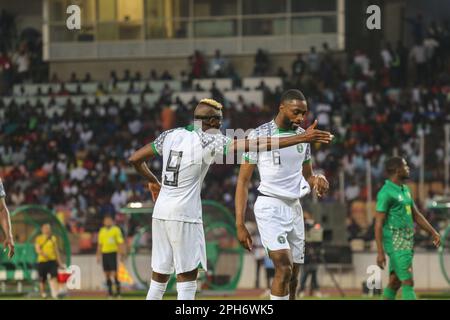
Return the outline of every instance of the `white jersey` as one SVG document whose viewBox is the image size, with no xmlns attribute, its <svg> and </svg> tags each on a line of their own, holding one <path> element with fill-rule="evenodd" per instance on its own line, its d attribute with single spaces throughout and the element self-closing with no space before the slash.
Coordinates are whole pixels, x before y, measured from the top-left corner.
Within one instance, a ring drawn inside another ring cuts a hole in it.
<svg viewBox="0 0 450 320">
<path fill-rule="evenodd" d="M 210 165 L 217 154 L 226 154 L 231 139 L 220 133 L 216 134 L 205 133 L 200 129 L 195 129 L 192 125 L 185 128 L 177 128 L 163 132 L 152 144 L 154 151 L 163 157 L 163 167 L 162 174 L 161 189 L 153 211 L 153 218 L 168 220 L 196 223 L 202 223 L 202 216 L 201 193 L 202 184 Z"/>
<path fill-rule="evenodd" d="M 311 160 L 310 143 L 301 143 L 293 146 L 281 149 L 264 152 L 250 152 L 244 153 L 244 158 L 251 163 L 257 164 L 261 181 L 258 190 L 265 195 L 283 199 L 292 200 L 301 198 L 305 193 L 309 193 L 309 186 L 302 174 L 303 165 Z M 274 120 L 264 124 L 254 130 L 249 134 L 248 139 L 254 139 L 260 137 L 284 137 L 302 133 L 306 131 L 300 127 L 296 131 L 279 129 Z"/>
</svg>

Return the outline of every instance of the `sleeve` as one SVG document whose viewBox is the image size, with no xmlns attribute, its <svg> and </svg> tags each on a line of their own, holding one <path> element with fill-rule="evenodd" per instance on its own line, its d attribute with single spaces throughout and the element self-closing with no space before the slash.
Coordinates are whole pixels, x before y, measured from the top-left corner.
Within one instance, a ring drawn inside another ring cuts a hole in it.
<svg viewBox="0 0 450 320">
<path fill-rule="evenodd" d="M 382 190 L 379 190 L 381 191 L 377 194 L 376 211 L 382 213 L 387 213 L 389 208 L 389 198 L 387 193 Z"/>
<path fill-rule="evenodd" d="M 1 178 L 0 181 L 0 198 L 2 198 L 6 197 L 6 195 L 4 187 Z"/>
<path fill-rule="evenodd" d="M 173 131 L 173 129 L 162 132 L 151 144 L 152 148 L 156 154 L 161 155 L 162 155 L 163 151 L 163 145 L 166 138 L 169 133 Z"/>
<path fill-rule="evenodd" d="M 306 164 L 311 162 L 311 150 L 309 142 L 308 144 L 307 142 L 306 147 L 305 158 L 303 162 L 303 164 Z"/>
<path fill-rule="evenodd" d="M 215 152 L 220 153 L 224 154 L 222 155 L 227 155 L 229 151 L 230 146 L 233 141 L 234 140 L 229 137 L 222 135 L 221 139 L 220 137 L 221 144 L 220 142 L 219 149 Z"/>
<path fill-rule="evenodd" d="M 222 134 L 216 134 L 212 135 L 206 135 L 202 138 L 206 139 L 204 141 L 206 145 L 206 149 L 214 153 L 214 154 L 218 154 L 227 155 L 229 151 L 229 147 L 233 140 L 230 138 Z"/>
<path fill-rule="evenodd" d="M 256 152 L 246 152 L 244 153 L 243 154 L 243 159 L 248 162 L 254 164 L 256 164 L 258 159 L 258 153 Z M 256 130 L 252 130 L 249 134 L 247 138 L 248 139 L 256 139 L 258 136 L 256 132 Z"/>
<path fill-rule="evenodd" d="M 120 228 L 118 227 L 116 227 L 116 241 L 118 244 L 122 244 L 124 241 L 122 233 Z"/>
<path fill-rule="evenodd" d="M 103 243 L 103 229 L 101 229 L 98 234 L 98 244 L 102 245 Z"/>
</svg>

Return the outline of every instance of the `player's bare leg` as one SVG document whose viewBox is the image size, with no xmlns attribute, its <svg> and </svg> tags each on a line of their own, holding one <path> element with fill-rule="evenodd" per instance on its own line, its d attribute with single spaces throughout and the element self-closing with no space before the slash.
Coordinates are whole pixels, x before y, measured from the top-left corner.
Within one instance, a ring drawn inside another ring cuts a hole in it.
<svg viewBox="0 0 450 320">
<path fill-rule="evenodd" d="M 184 273 L 177 274 L 177 290 L 178 294 L 177 299 L 180 300 L 194 300 L 197 289 L 197 284 L 198 268 L 194 269 L 194 270 Z"/>
<path fill-rule="evenodd" d="M 45 290 L 46 280 L 41 280 L 39 284 L 41 295 L 41 297 L 45 299 L 46 297 L 47 299 L 47 295 Z"/>
<path fill-rule="evenodd" d="M 147 295 L 146 300 L 162 300 L 162 298 L 166 290 L 167 284 L 169 280 L 170 276 L 170 274 L 164 274 L 153 271 L 152 273 L 152 277 L 149 289 Z"/>
<path fill-rule="evenodd" d="M 293 264 L 293 269 L 291 278 L 289 286 L 289 298 L 290 300 L 294 300 L 296 299 L 296 295 L 298 284 L 300 268 L 301 265 L 296 263 Z"/>
<path fill-rule="evenodd" d="M 111 273 L 111 281 L 114 280 L 115 288 L 116 286 L 116 291 L 115 295 L 118 296 L 120 296 L 121 293 L 120 282 L 119 283 L 117 272 L 113 271 Z"/>
<path fill-rule="evenodd" d="M 289 286 L 290 282 L 293 272 L 293 265 L 292 256 L 290 250 L 284 249 L 282 250 L 270 251 L 269 256 L 272 260 L 274 264 L 275 268 L 275 275 L 272 283 L 271 292 L 271 299 L 286 300 L 289 298 Z"/>
<path fill-rule="evenodd" d="M 49 281 L 50 290 L 52 298 L 55 299 L 58 297 L 58 285 L 57 278 L 55 277 L 51 277 Z"/>
</svg>

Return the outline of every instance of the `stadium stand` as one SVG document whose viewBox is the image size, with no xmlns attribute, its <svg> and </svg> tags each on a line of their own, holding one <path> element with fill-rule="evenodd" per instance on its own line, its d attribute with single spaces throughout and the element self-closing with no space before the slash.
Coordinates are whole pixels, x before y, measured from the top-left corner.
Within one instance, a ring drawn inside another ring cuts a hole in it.
<svg viewBox="0 0 450 320">
<path fill-rule="evenodd" d="M 411 60 L 420 48 L 399 46 L 393 50 L 389 45 L 380 52 L 367 54 L 362 51 L 347 54 L 345 66 L 335 61 L 333 52 L 306 53 L 297 59 L 303 59 L 305 72 L 288 74 L 283 70 L 280 77 L 267 71 L 266 59 L 258 58 L 257 63 L 264 61 L 262 77 L 240 77 L 231 67 L 220 73 L 220 78 L 207 78 L 207 59 L 198 51 L 191 58 L 191 70 L 181 70 L 179 79 L 166 73 L 158 77 L 153 71 L 131 69 L 120 81 L 111 69 L 112 81 L 98 81 L 86 75 L 83 81 L 61 81 L 55 73 L 48 84 L 41 60 L 30 58 L 26 41 L 14 53 L 9 46 L 1 49 L 0 124 L 0 171 L 12 205 L 39 203 L 55 209 L 71 233 L 80 235 L 79 248 L 81 252 L 91 250 L 101 218 L 107 214 L 115 215 L 119 223 L 126 221 L 119 209 L 129 201 L 148 200 L 148 192 L 126 162 L 132 151 L 144 143 L 152 141 L 166 126 L 165 118 L 170 117 L 169 125 L 182 126 L 189 124 L 192 109 L 200 99 L 209 96 L 221 100 L 225 107 L 223 128 L 254 128 L 273 117 L 282 89 L 300 87 L 307 97 L 311 111 L 305 126 L 317 117 L 320 127 L 334 133 L 336 138 L 330 147 L 314 146 L 314 167 L 323 169 L 331 184 L 331 191 L 324 201 L 332 202 L 340 199 L 338 173 L 345 172 L 345 199 L 348 204 L 348 239 L 374 240 L 369 231 L 372 221 L 366 211 L 365 160 L 370 159 L 373 181 L 372 198 L 383 182 L 382 164 L 387 155 L 396 151 L 406 157 L 411 165 L 412 179 L 417 181 L 420 162 L 418 158 L 418 134 L 426 133 L 426 162 L 425 173 L 428 196 L 443 189 L 443 142 L 443 123 L 450 121 L 450 73 L 448 61 L 450 54 L 450 30 L 444 24 L 435 38 L 440 43 L 439 52 L 428 54 L 425 69 Z M 232 209 L 238 166 L 213 166 L 204 186 L 204 198 L 219 201 Z M 27 270 L 18 249 L 14 270 Z M 250 203 L 255 198 L 258 179 L 255 175 L 250 190 Z M 19 56 L 30 61 L 26 72 L 19 71 Z M 161 169 L 161 160 L 154 160 L 150 167 L 157 172 Z M 1 279 L 12 276 L 6 268 L 0 274 Z M 353 242 L 354 249 L 362 249 L 361 241 Z M 136 75 L 132 81 L 130 74 L 140 72 L 151 76 Z M 417 187 L 413 186 L 413 194 L 418 198 Z M 437 223 L 429 213 L 430 221 Z"/>
</svg>

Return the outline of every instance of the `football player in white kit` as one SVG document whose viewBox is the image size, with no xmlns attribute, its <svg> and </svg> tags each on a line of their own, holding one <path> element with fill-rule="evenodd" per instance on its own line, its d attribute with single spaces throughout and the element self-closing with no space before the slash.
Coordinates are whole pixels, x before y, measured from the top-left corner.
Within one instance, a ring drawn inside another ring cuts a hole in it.
<svg viewBox="0 0 450 320">
<path fill-rule="evenodd" d="M 199 264 L 205 271 L 207 267 L 205 240 L 202 221 L 201 188 L 202 183 L 210 165 L 213 161 L 215 155 L 222 155 L 239 150 L 244 151 L 270 150 L 292 146 L 302 142 L 317 141 L 327 143 L 331 140 L 329 132 L 313 130 L 308 134 L 296 135 L 280 138 L 247 139 L 233 140 L 221 134 L 219 130 L 222 118 L 222 105 L 213 99 L 202 99 L 194 111 L 195 124 L 184 128 L 177 128 L 163 132 L 156 140 L 135 152 L 129 159 L 137 171 L 148 180 L 153 199 L 157 201 L 153 210 L 152 229 L 152 278 L 146 300 L 159 300 L 163 297 L 170 275 L 175 271 L 177 278 L 178 300 L 194 300 L 197 287 L 196 280 Z M 160 154 L 163 158 L 162 185 L 149 169 L 145 161 Z"/>
<path fill-rule="evenodd" d="M 4 187 L 0 177 L 0 226 L 5 234 L 5 238 L 3 246 L 4 246 L 4 250 L 8 250 L 8 256 L 10 260 L 14 255 L 14 251 L 15 247 L 12 232 L 11 221 L 9 211 L 5 201 L 6 195 Z"/>
<path fill-rule="evenodd" d="M 246 249 L 251 250 L 252 244 L 252 239 L 245 226 L 245 214 L 248 197 L 248 186 L 254 170 L 257 165 L 260 176 L 260 185 L 258 189 L 258 196 L 254 206 L 255 216 L 262 242 L 275 266 L 275 276 L 272 284 L 270 298 L 274 300 L 283 300 L 294 299 L 297 285 L 299 269 L 304 260 L 305 233 L 302 208 L 299 199 L 309 193 L 311 189 L 315 189 L 319 197 L 326 192 L 329 186 L 326 178 L 322 175 L 313 174 L 311 162 L 311 153 L 309 143 L 302 143 L 288 148 L 257 153 L 249 152 L 244 154 L 244 161 L 241 165 L 237 185 L 235 199 L 237 232 L 239 241 Z M 306 131 L 300 127 L 307 111 L 307 103 L 305 97 L 299 90 L 291 89 L 282 94 L 279 111 L 275 119 L 262 125 L 250 133 L 248 138 L 252 139 L 260 137 L 282 137 L 305 133 L 315 128 L 317 120 Z"/>
</svg>

